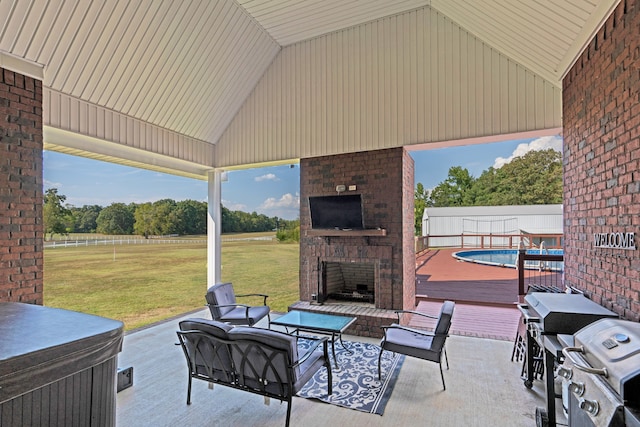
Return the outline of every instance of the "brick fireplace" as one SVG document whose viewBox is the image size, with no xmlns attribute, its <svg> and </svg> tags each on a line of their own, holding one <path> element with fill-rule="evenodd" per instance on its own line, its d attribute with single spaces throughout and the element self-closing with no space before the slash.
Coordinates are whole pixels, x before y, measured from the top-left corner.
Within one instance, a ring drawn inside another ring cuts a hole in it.
<svg viewBox="0 0 640 427">
<path fill-rule="evenodd" d="M 415 308 L 415 257 L 413 231 L 414 161 L 402 147 L 392 149 L 301 159 L 300 262 L 300 303 L 293 308 L 344 314 L 359 310 L 358 321 L 351 332 L 366 336 L 381 336 L 380 325 L 390 323 L 395 317 L 392 310 Z M 337 186 L 345 186 L 345 194 L 361 194 L 362 210 L 365 230 L 319 230 L 311 228 L 308 196 L 336 195 Z M 362 315 L 362 304 L 370 308 L 368 315 Z"/>
</svg>

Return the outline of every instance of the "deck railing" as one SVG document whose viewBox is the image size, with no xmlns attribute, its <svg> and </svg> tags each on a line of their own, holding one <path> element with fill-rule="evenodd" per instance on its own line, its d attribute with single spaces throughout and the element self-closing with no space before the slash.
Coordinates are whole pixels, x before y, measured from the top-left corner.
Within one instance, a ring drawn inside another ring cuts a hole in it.
<svg viewBox="0 0 640 427">
<path fill-rule="evenodd" d="M 563 254 L 552 254 L 544 253 L 536 254 L 529 252 L 525 249 L 521 248 L 518 253 L 517 265 L 518 271 L 518 283 L 519 285 L 518 294 L 523 295 L 527 293 L 530 287 L 541 291 L 564 292 L 563 274 L 564 270 L 563 265 Z M 532 261 L 537 268 L 531 268 Z M 525 269 L 525 262 L 527 266 Z"/>
<path fill-rule="evenodd" d="M 562 248 L 563 234 L 555 234 L 551 233 L 543 234 L 526 233 L 518 234 L 466 234 L 447 235 L 429 235 L 416 237 L 416 251 L 417 253 L 430 248 L 467 248 L 490 249 L 517 249 L 523 247 L 528 249 L 537 248 L 543 243 L 545 248 L 552 249 L 558 249 Z"/>
</svg>

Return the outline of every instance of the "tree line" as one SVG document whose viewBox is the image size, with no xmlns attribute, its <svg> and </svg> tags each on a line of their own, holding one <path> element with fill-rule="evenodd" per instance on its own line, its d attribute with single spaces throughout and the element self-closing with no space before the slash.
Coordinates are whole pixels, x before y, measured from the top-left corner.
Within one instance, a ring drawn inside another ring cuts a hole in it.
<svg viewBox="0 0 640 427">
<path fill-rule="evenodd" d="M 552 149 L 528 152 L 499 168 L 490 167 L 477 178 L 473 177 L 466 168 L 456 166 L 449 168 L 448 177 L 431 190 L 425 189 L 423 183 L 417 183 L 414 195 L 415 231 L 419 235 L 421 231 L 422 215 L 426 207 L 484 206 L 554 204 L 562 203 L 562 161 L 560 153 Z M 59 194 L 55 187 L 45 191 L 44 202 L 44 217 L 45 235 L 76 233 L 133 234 L 146 236 L 161 235 L 190 235 L 207 234 L 207 203 L 192 200 L 176 201 L 168 199 L 138 204 L 114 203 L 106 207 L 91 205 L 76 207 L 65 204 L 66 196 Z M 221 206 L 221 227 L 223 233 L 238 232 L 255 232 L 276 230 L 277 239 L 299 241 L 299 220 L 286 220 L 253 212 L 233 211 Z"/>
<path fill-rule="evenodd" d="M 425 207 L 488 206 L 557 204 L 562 203 L 562 162 L 561 153 L 552 149 L 531 151 L 520 157 L 516 157 L 512 161 L 497 169 L 492 167 L 486 170 L 477 178 L 473 177 L 466 168 L 455 166 L 449 169 L 447 178 L 431 190 L 425 189 L 422 183 L 417 183 L 414 196 L 415 206 L 415 231 L 418 236 L 421 232 L 422 217 Z"/>
<path fill-rule="evenodd" d="M 175 201 L 171 199 L 163 199 L 155 202 L 139 203 L 113 203 L 109 206 L 87 205 L 76 207 L 65 203 L 66 196 L 58 193 L 56 187 L 45 190 L 43 213 L 45 236 L 49 235 L 75 233 L 97 233 L 111 235 L 141 235 L 146 237 L 164 235 L 199 235 L 207 233 L 207 220 L 208 212 L 207 203 L 193 200 Z M 287 220 L 253 212 L 232 211 L 221 206 L 221 227 L 223 233 L 243 232 L 278 231 L 281 238 L 284 230 L 292 230 L 299 226 L 299 220 Z M 290 232 L 284 234 L 289 237 Z"/>
</svg>

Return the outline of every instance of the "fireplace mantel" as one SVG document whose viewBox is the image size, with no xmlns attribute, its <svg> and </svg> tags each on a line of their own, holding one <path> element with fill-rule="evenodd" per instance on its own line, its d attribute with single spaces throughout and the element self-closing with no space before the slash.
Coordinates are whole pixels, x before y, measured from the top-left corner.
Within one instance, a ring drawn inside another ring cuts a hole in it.
<svg viewBox="0 0 640 427">
<path fill-rule="evenodd" d="M 355 237 L 366 236 L 364 237 L 373 236 L 386 236 L 386 229 L 370 229 L 358 230 L 326 229 L 311 229 L 306 231 L 306 236 L 313 237 L 313 236 L 330 237 L 346 237 L 351 236 Z"/>
</svg>

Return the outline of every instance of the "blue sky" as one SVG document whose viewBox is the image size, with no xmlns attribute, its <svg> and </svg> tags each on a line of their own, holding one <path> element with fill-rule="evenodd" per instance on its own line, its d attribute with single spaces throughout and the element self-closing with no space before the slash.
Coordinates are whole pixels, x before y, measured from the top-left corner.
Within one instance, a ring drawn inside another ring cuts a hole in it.
<svg viewBox="0 0 640 427">
<path fill-rule="evenodd" d="M 178 201 L 187 199 L 207 201 L 207 182 L 203 181 L 98 161 L 49 151 L 44 151 L 44 189 L 57 188 L 59 194 L 67 196 L 66 203 L 74 206 L 93 205 L 107 206 L 115 202 L 130 203 L 145 203 L 167 198 Z M 222 183 L 222 203 L 227 209 L 261 213 L 271 217 L 276 216 L 286 219 L 298 218 L 299 208 L 299 165 L 287 165 L 227 172 L 228 181 Z M 491 166 L 500 167 L 514 156 L 522 155 L 533 149 L 552 148 L 560 150 L 562 140 L 558 137 L 544 137 L 535 139 L 521 140 L 411 152 L 415 162 L 415 183 L 421 182 L 428 190 L 447 178 L 449 167 L 460 166 L 469 170 L 470 174 L 476 177 Z"/>
</svg>

